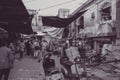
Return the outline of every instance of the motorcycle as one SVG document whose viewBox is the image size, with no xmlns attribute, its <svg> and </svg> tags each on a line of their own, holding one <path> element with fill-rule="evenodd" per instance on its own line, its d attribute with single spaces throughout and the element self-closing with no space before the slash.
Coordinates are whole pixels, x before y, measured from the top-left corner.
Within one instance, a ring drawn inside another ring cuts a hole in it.
<svg viewBox="0 0 120 80">
<path fill-rule="evenodd" d="M 48 75 L 47 74 L 45 80 L 65 80 L 63 75 L 61 71 L 57 68 L 54 67 L 54 68 L 49 69 L 48 72 L 49 72 Z"/>
</svg>

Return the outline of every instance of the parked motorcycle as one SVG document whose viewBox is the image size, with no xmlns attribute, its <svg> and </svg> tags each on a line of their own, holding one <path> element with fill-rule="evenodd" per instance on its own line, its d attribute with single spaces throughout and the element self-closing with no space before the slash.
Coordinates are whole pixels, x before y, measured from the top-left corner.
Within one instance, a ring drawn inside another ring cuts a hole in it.
<svg viewBox="0 0 120 80">
<path fill-rule="evenodd" d="M 61 71 L 57 68 L 54 67 L 54 68 L 49 69 L 48 72 L 49 72 L 48 75 L 47 74 L 45 80 L 65 80 L 63 75 Z"/>
</svg>

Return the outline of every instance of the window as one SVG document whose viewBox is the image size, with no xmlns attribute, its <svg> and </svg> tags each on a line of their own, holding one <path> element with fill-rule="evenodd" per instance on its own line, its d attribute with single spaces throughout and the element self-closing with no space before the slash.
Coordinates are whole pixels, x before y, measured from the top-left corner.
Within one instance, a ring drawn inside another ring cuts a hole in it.
<svg viewBox="0 0 120 80">
<path fill-rule="evenodd" d="M 91 18 L 94 19 L 95 19 L 95 13 L 93 11 L 91 14 Z"/>
<path fill-rule="evenodd" d="M 111 12 L 111 3 L 108 2 L 104 3 L 101 7 L 100 11 L 101 15 L 101 20 L 103 21 L 107 21 L 112 19 Z"/>
<path fill-rule="evenodd" d="M 79 19 L 79 25 L 77 25 L 78 27 L 78 34 L 81 28 L 82 30 L 84 27 L 84 17 L 82 15 Z"/>
<path fill-rule="evenodd" d="M 84 28 L 84 17 L 82 15 L 80 18 L 80 23 L 79 28 Z"/>
</svg>

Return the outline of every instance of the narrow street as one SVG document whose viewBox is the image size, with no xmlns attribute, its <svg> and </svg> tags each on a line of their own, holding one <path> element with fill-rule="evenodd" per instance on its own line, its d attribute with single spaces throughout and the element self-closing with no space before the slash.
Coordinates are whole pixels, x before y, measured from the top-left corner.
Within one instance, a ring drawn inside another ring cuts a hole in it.
<svg viewBox="0 0 120 80">
<path fill-rule="evenodd" d="M 16 59 L 14 63 L 14 67 L 11 71 L 9 78 L 9 80 L 44 80 L 45 78 L 44 72 L 43 69 L 42 62 L 38 63 L 38 60 L 33 58 L 33 57 L 28 56 L 24 56 L 22 60 L 21 61 Z M 90 69 L 90 73 L 94 76 L 91 76 L 90 80 L 119 80 L 120 73 L 119 66 L 120 68 L 120 63 L 117 63 L 116 65 L 109 63 L 111 64 L 101 64 L 100 66 L 96 67 L 91 67 Z M 61 64 L 59 62 L 59 57 L 55 56 L 50 57 L 55 60 L 56 67 L 61 68 Z"/>
<path fill-rule="evenodd" d="M 24 56 L 22 60 L 21 61 L 17 60 L 15 60 L 14 65 L 14 67 L 11 71 L 10 75 L 9 80 L 43 80 L 44 74 L 43 68 L 41 63 L 38 63 L 37 59 L 33 59 L 32 57 Z"/>
<path fill-rule="evenodd" d="M 120 0 L 0 0 L 0 80 L 120 80 L 120 14 Z"/>
<path fill-rule="evenodd" d="M 9 80 L 42 80 L 45 78 L 44 69 L 43 71 L 42 60 L 39 64 L 38 59 L 34 59 L 33 57 L 27 56 L 25 55 L 21 61 L 18 59 L 16 59 L 14 63 L 14 67 L 11 71 L 9 78 Z M 61 67 L 60 62 L 59 64 L 59 60 L 60 58 L 56 56 L 52 56 L 51 58 L 55 60 L 56 67 L 60 69 Z M 20 55 L 15 56 L 17 57 Z"/>
</svg>

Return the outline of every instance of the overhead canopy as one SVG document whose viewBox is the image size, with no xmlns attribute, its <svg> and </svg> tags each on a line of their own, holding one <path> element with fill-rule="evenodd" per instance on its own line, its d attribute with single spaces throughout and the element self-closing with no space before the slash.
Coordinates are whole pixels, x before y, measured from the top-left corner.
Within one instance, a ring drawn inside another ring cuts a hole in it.
<svg viewBox="0 0 120 80">
<path fill-rule="evenodd" d="M 0 27 L 1 27 L 7 30 L 8 31 L 22 33 L 28 34 L 32 33 L 31 22 L 32 19 L 30 17 L 22 1 L 23 0 L 0 0 Z"/>
<path fill-rule="evenodd" d="M 68 18 L 60 18 L 56 16 L 42 16 L 42 20 L 43 26 L 49 26 L 61 28 L 62 27 L 66 27 L 72 22 L 80 16 L 85 12 L 87 11 L 85 10 L 86 11 L 78 12 L 72 16 Z"/>
<path fill-rule="evenodd" d="M 61 39 L 63 34 L 64 28 L 60 28 L 50 27 L 46 27 L 48 28 L 44 29 L 44 32 L 47 32 L 48 35 L 53 38 Z"/>
</svg>

